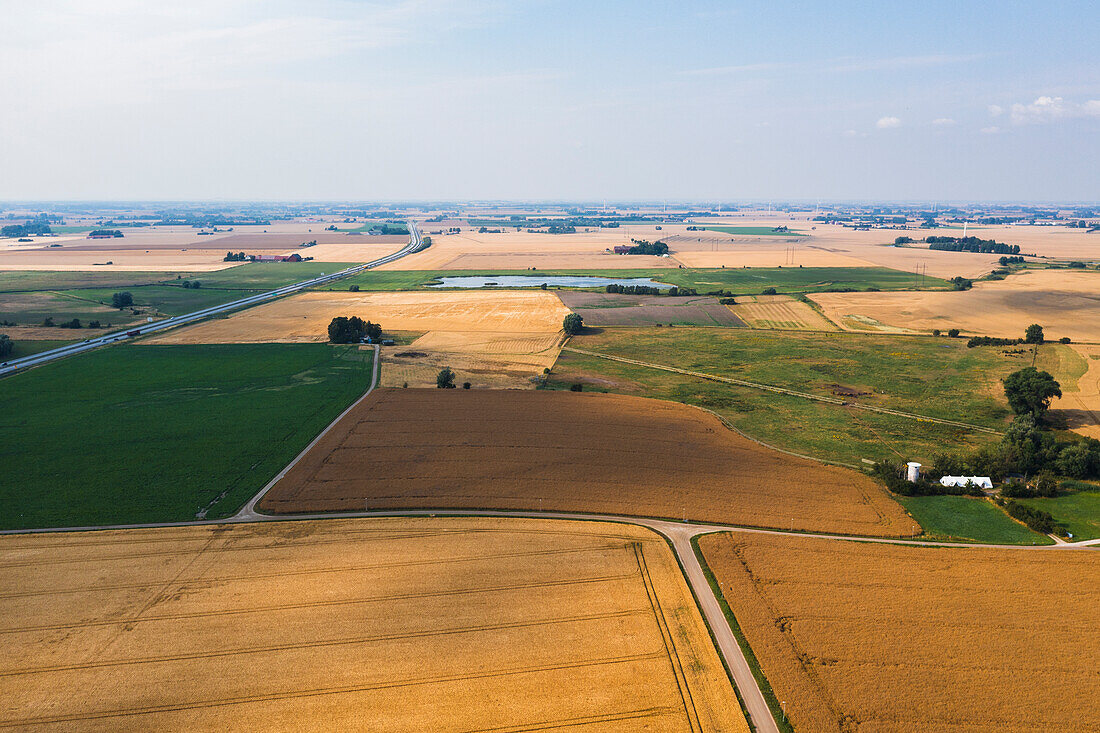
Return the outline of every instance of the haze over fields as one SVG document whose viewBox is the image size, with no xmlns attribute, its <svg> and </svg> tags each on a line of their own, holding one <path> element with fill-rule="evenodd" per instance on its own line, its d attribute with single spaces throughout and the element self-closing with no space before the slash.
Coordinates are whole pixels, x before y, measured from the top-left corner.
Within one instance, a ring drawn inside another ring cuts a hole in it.
<svg viewBox="0 0 1100 733">
<path fill-rule="evenodd" d="M 493 0 L 387 0 L 383 2 L 204 0 L 182 3 L 45 1 L 3 4 L 6 37 L 0 51 L 0 95 L 8 111 L 0 120 L 0 156 L 10 174 L 0 184 L 0 199 L 193 199 L 532 198 L 623 199 L 803 198 L 1089 200 L 1100 195 L 1100 15 L 1088 0 L 1004 4 L 933 2 L 842 7 L 794 2 L 525 2 Z"/>
</svg>

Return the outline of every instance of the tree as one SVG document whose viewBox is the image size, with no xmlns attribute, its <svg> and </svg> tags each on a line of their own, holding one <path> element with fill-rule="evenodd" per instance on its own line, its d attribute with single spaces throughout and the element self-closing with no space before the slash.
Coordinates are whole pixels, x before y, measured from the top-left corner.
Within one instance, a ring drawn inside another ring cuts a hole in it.
<svg viewBox="0 0 1100 733">
<path fill-rule="evenodd" d="M 773 287 L 768 287 L 770 288 L 765 288 L 762 292 L 763 295 L 777 295 L 777 290 Z"/>
<path fill-rule="evenodd" d="M 1042 430 L 1034 416 L 1028 412 L 1017 416 L 1006 432 L 1001 444 L 1001 459 L 1002 465 L 1023 473 L 1031 473 L 1041 470 L 1053 458 L 1055 449 L 1053 434 L 1047 431 Z"/>
<path fill-rule="evenodd" d="M 1025 343 L 1034 344 L 1042 344 L 1044 341 L 1044 335 L 1042 326 L 1038 324 L 1033 324 L 1028 326 L 1025 332 Z"/>
<path fill-rule="evenodd" d="M 568 335 L 575 335 L 581 332 L 583 328 L 583 318 L 579 315 L 575 313 L 569 313 L 563 320 L 563 326 L 564 332 Z"/>
<path fill-rule="evenodd" d="M 470 382 L 464 382 L 462 386 L 464 388 L 463 389 L 467 390 L 471 389 L 471 385 L 472 386 Z"/>
<path fill-rule="evenodd" d="M 1100 475 L 1100 441 L 1093 440 L 1088 442 L 1080 442 L 1074 443 L 1062 449 L 1056 461 L 1056 466 L 1059 472 L 1067 476 L 1080 479 Z"/>
<path fill-rule="evenodd" d="M 1053 398 L 1062 396 L 1059 384 L 1050 373 L 1038 370 L 1034 367 L 1027 367 L 1011 374 L 1002 380 L 1006 397 L 1013 411 L 1018 415 L 1030 415 L 1039 421 L 1049 407 Z"/>
<path fill-rule="evenodd" d="M 957 338 L 960 332 L 958 328 L 953 328 L 948 330 L 948 336 L 952 338 Z"/>
<path fill-rule="evenodd" d="M 332 319 L 328 327 L 328 331 L 329 341 L 333 343 L 351 343 L 354 338 L 348 317 L 340 316 Z"/>
<path fill-rule="evenodd" d="M 455 372 L 449 367 L 445 367 L 437 374 L 437 388 L 442 389 L 455 389 Z"/>
<path fill-rule="evenodd" d="M 133 294 L 127 291 L 122 292 L 117 292 L 112 295 L 112 306 L 120 310 L 133 305 Z"/>
<path fill-rule="evenodd" d="M 0 358 L 5 358 L 11 354 L 14 348 L 14 343 L 7 334 L 0 334 Z"/>
</svg>

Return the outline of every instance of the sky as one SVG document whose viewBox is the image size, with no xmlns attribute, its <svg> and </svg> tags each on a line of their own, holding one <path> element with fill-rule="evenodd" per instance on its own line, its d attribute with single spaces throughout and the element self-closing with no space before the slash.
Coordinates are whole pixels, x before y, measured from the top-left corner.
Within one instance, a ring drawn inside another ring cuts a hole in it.
<svg viewBox="0 0 1100 733">
<path fill-rule="evenodd" d="M 761 2 L 486 0 L 160 0 L 0 0 L 5 29 L 0 52 L 0 200 L 102 200 L 667 200 L 1100 201 L 1100 8 L 1093 0 L 1078 2 Z"/>
</svg>

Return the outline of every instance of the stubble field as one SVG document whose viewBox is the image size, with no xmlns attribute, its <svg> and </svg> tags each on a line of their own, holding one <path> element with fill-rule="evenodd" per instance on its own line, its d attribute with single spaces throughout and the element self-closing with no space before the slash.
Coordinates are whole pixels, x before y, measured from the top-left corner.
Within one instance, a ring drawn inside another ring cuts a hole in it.
<svg viewBox="0 0 1100 733">
<path fill-rule="evenodd" d="M 567 729 L 744 732 L 748 730 L 720 660 L 674 559 L 663 540 L 644 529 L 620 525 L 497 519 L 369 519 L 0 537 L 0 633 L 6 650 L 0 668 L 5 687 L 0 726 L 59 730 L 364 729 L 382 732 Z"/>
<path fill-rule="evenodd" d="M 1048 339 L 1054 340 L 1066 335 L 1075 341 L 1100 342 L 1100 273 L 1063 270 L 1028 270 L 999 281 L 977 282 L 970 291 L 931 291 L 903 293 L 874 292 L 811 294 L 811 298 L 821 306 L 828 317 L 849 331 L 927 332 L 935 328 L 945 331 L 957 327 L 964 333 L 1008 337 L 1021 337 L 1027 326 L 1035 322 L 1043 325 Z"/>
<path fill-rule="evenodd" d="M 570 312 L 553 293 L 541 291 L 431 291 L 362 293 L 325 291 L 305 293 L 155 337 L 150 343 L 169 344 L 284 342 L 326 342 L 328 325 L 333 317 L 354 315 L 383 325 L 384 330 L 420 332 L 421 336 L 408 345 L 384 348 L 383 385 L 434 386 L 438 370 L 447 365 L 456 371 L 459 383 L 469 381 L 476 387 L 524 387 L 556 361 L 562 339 L 562 320 Z"/>
<path fill-rule="evenodd" d="M 913 535 L 920 528 L 867 476 L 778 453 L 736 435 L 710 414 L 683 405 L 640 398 L 566 392 L 379 389 L 335 426 L 261 501 L 260 510 L 275 513 L 412 508 L 483 508 L 573 511 L 691 519 L 749 525 L 882 536 Z"/>
<path fill-rule="evenodd" d="M 739 318 L 754 328 L 789 330 L 807 330 L 836 331 L 838 327 L 807 304 L 789 296 L 779 295 L 772 296 L 760 295 L 739 297 L 735 305 L 729 307 Z"/>
<path fill-rule="evenodd" d="M 921 548 L 739 533 L 703 536 L 698 544 L 751 648 L 796 730 L 859 732 L 931 730 L 961 733 L 1100 729 L 1100 633 L 1094 621 L 1100 597 L 1100 567 L 1092 550 L 1021 550 Z"/>
</svg>

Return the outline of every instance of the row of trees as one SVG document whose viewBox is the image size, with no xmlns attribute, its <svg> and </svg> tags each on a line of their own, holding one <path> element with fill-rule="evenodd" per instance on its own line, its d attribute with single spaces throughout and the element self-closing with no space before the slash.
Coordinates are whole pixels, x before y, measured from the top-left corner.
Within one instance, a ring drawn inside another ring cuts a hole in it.
<svg viewBox="0 0 1100 733">
<path fill-rule="evenodd" d="M 242 262 L 250 260 L 244 251 L 235 253 L 228 250 L 222 261 L 229 262 Z"/>
<path fill-rule="evenodd" d="M 1039 324 L 1032 324 L 1027 327 L 1024 338 L 1008 338 L 984 336 L 977 336 L 969 339 L 967 345 L 970 348 L 981 346 L 1008 346 L 1024 344 L 1038 345 L 1046 342 L 1043 327 Z M 1071 340 L 1067 337 L 1059 339 L 1060 343 L 1068 344 Z"/>
<path fill-rule="evenodd" d="M 374 340 L 379 339 L 382 334 L 382 327 L 378 324 L 363 320 L 356 316 L 348 317 L 341 316 L 332 319 L 328 327 L 329 342 L 339 344 L 358 343 L 362 341 L 364 337 Z"/>
<path fill-rule="evenodd" d="M 0 359 L 5 358 L 13 352 L 14 348 L 14 343 L 7 334 L 0 334 Z"/>
<path fill-rule="evenodd" d="M 609 284 L 605 286 L 605 292 L 611 294 L 646 295 L 693 296 L 698 294 L 696 289 L 676 286 L 669 288 L 660 288 L 656 286 Z"/>
<path fill-rule="evenodd" d="M 1010 245 L 992 240 L 987 240 L 972 236 L 964 237 L 930 236 L 925 238 L 925 242 L 929 244 L 929 249 L 933 250 L 963 252 L 986 253 L 1009 255 L 1018 255 L 1020 251 L 1020 245 Z"/>
</svg>

